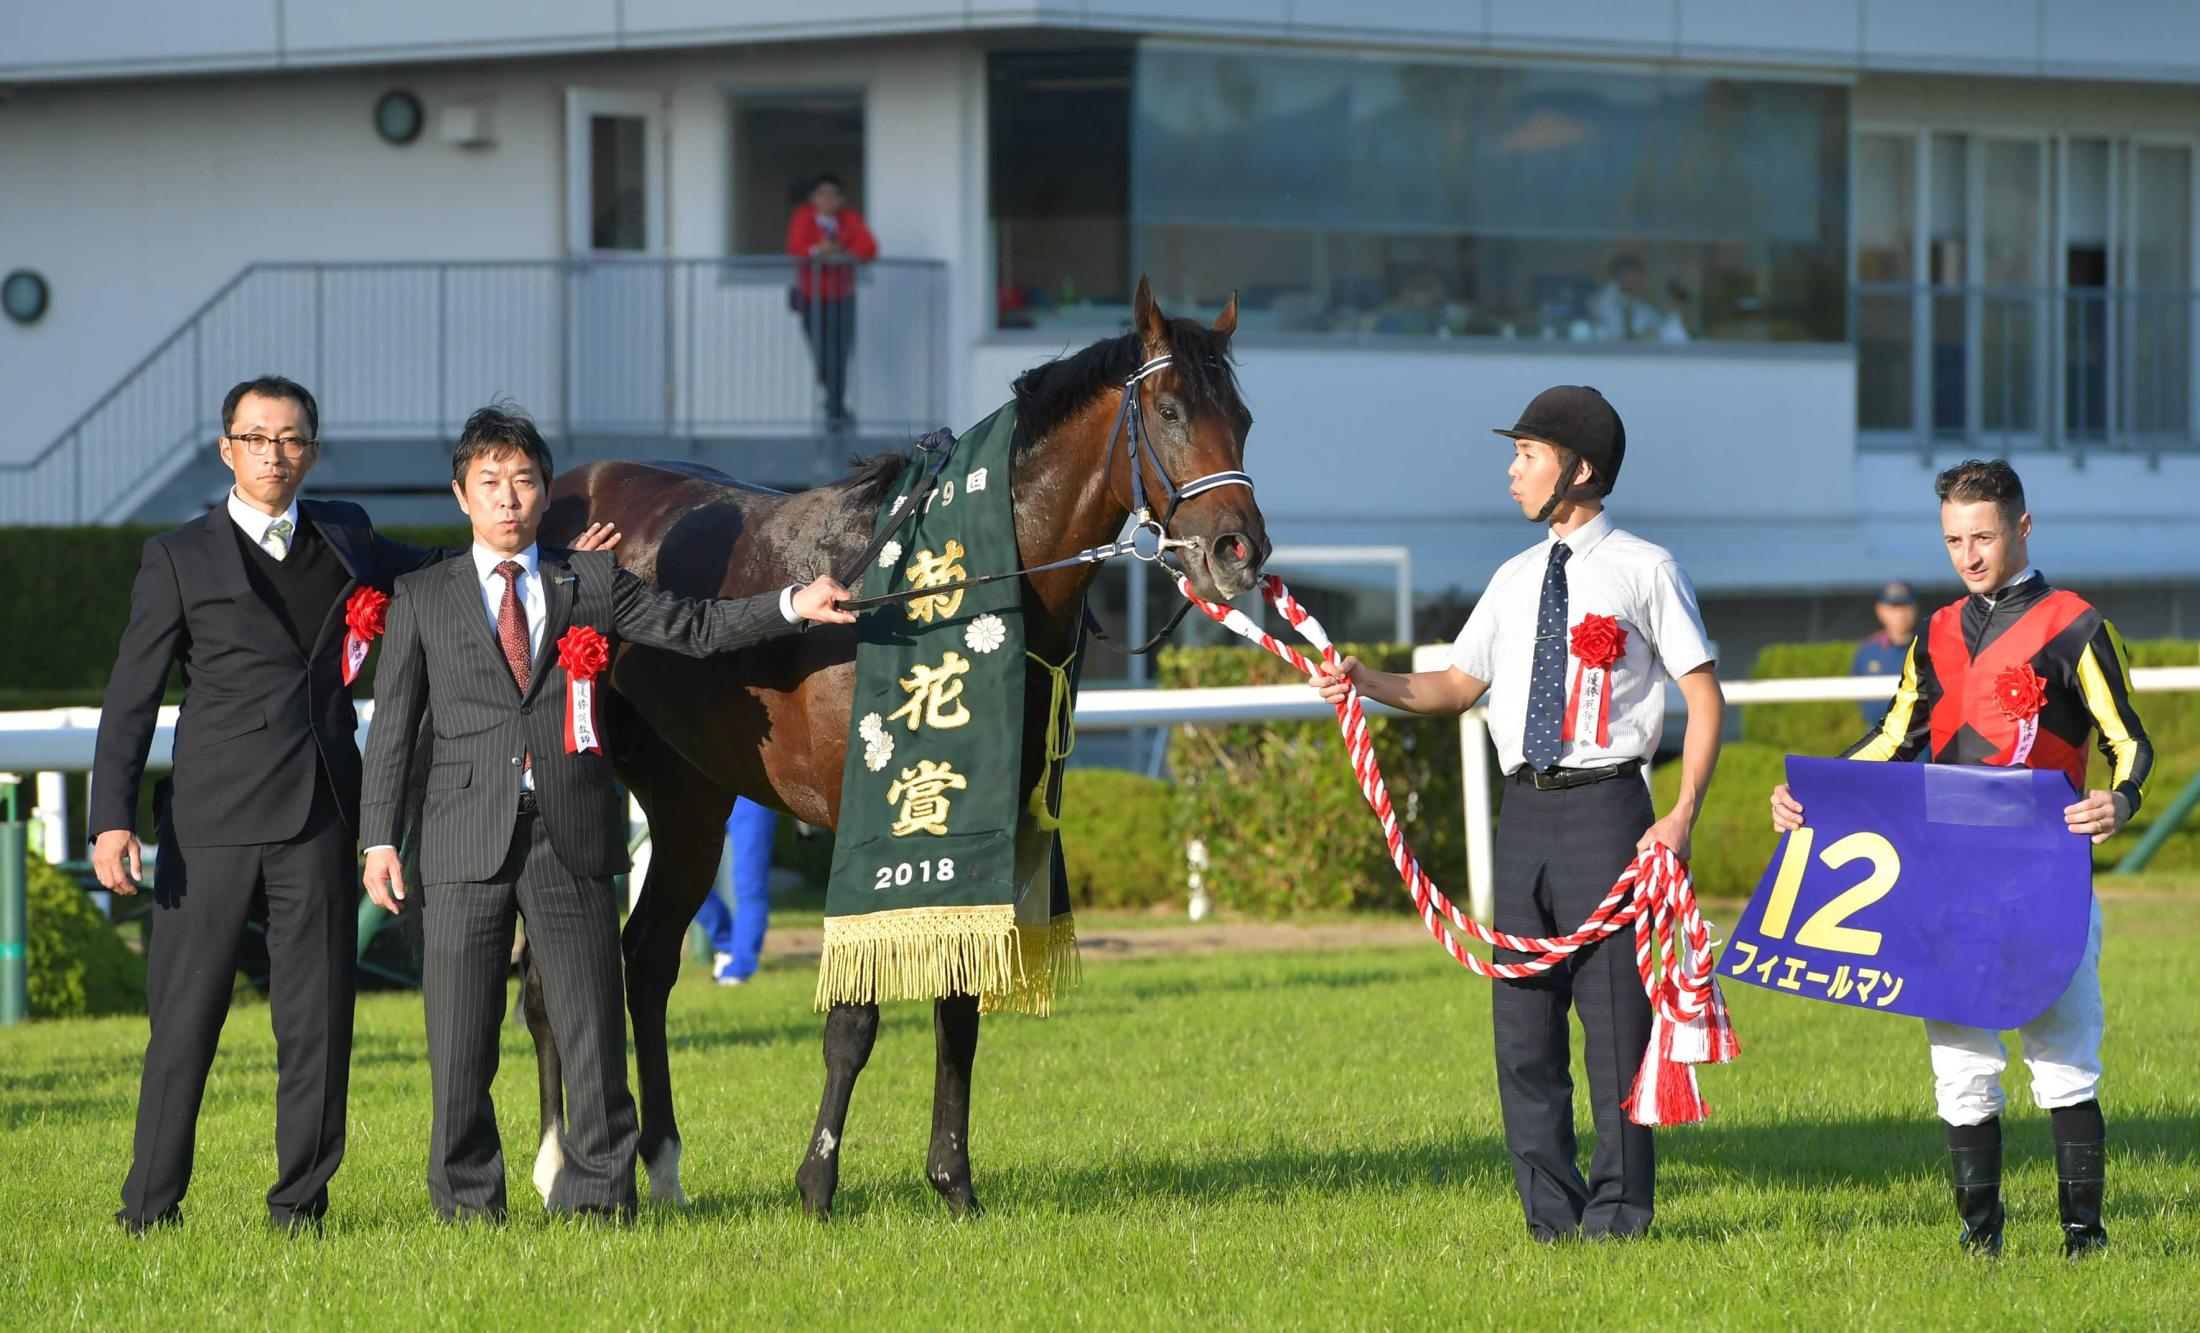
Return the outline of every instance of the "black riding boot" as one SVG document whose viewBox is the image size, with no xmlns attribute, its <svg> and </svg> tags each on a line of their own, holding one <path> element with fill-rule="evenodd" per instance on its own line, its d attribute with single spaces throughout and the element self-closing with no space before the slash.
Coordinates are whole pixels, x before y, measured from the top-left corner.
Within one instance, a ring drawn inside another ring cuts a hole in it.
<svg viewBox="0 0 2200 1333">
<path fill-rule="evenodd" d="M 1966 1250 L 1995 1257 L 2002 1252 L 2004 1212 L 2001 1200 L 2002 1148 L 2001 1125 L 1998 1117 L 1975 1126 L 1947 1126 L 1956 1209 L 1963 1226 L 1960 1242 Z"/>
<path fill-rule="evenodd" d="M 2108 1237 L 2102 1222 L 2105 1175 L 2105 1127 L 2097 1101 L 2089 1101 L 2073 1107 L 2055 1109 L 2052 1113 L 2060 1213 L 2066 1259 L 2079 1259 L 2108 1246 Z"/>
</svg>

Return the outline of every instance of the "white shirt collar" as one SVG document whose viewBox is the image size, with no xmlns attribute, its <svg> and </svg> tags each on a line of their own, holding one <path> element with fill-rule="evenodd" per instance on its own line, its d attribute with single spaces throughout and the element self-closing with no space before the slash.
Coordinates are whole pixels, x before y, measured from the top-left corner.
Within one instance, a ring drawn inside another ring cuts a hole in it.
<svg viewBox="0 0 2200 1333">
<path fill-rule="evenodd" d="M 1573 558 L 1587 556 L 1615 527 L 1608 511 L 1600 511 L 1596 516 L 1567 536 L 1559 537 L 1554 530 L 1549 537 L 1552 542 L 1564 541 L 1570 547 Z"/>
<path fill-rule="evenodd" d="M 233 486 L 227 497 L 227 510 L 233 521 L 255 545 L 264 544 L 269 528 L 279 520 L 287 520 L 291 525 L 291 532 L 295 535 L 299 517 L 298 505 L 295 495 L 282 515 L 269 515 L 250 505 L 239 496 Z"/>
<path fill-rule="evenodd" d="M 2027 566 L 2021 573 L 2010 579 L 1992 592 L 1984 595 L 1990 599 L 1996 599 L 2038 575 L 2037 567 Z"/>
<path fill-rule="evenodd" d="M 477 541 L 472 545 L 471 552 L 474 565 L 477 571 L 477 580 L 485 584 L 498 577 L 495 572 L 497 566 L 507 559 L 516 560 L 522 567 L 525 576 L 537 575 L 539 560 L 539 544 L 531 544 L 523 551 L 514 556 L 503 556 Z"/>
</svg>

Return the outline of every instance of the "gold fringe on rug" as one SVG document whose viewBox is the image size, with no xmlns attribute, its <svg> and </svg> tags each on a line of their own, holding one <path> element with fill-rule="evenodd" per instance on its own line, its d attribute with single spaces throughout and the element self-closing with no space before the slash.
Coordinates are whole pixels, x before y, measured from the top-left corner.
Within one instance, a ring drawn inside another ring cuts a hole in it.
<svg viewBox="0 0 2200 1333">
<path fill-rule="evenodd" d="M 1019 971 L 1013 986 L 1005 993 L 981 992 L 981 1013 L 1012 1011 L 1043 1017 L 1050 1016 L 1055 998 L 1077 988 L 1081 983 L 1081 962 L 1072 914 L 1066 912 L 1042 926 L 1019 925 L 1017 938 Z"/>
<path fill-rule="evenodd" d="M 1055 994 L 1075 986 L 1081 978 L 1073 921 L 1067 913 L 1040 927 L 1019 927 L 1011 904 L 916 908 L 826 919 L 815 1007 L 822 1012 L 833 1004 L 933 999 L 952 994 L 977 994 L 983 1012 L 1014 1011 L 1043 1016 L 1050 1012 Z"/>
</svg>

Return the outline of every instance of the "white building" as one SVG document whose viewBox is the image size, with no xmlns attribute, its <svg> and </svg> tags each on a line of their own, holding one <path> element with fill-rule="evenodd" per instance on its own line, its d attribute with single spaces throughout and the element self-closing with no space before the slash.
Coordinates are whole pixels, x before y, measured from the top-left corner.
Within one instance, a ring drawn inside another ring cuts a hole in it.
<svg viewBox="0 0 2200 1333">
<path fill-rule="evenodd" d="M 306 380 L 324 401 L 324 486 L 389 497 L 394 469 L 433 495 L 437 448 L 473 405 L 509 393 L 579 454 L 697 452 L 735 470 L 785 473 L 818 452 L 809 366 L 780 263 L 724 257 L 777 254 L 792 182 L 836 170 L 891 257 L 866 278 L 853 379 L 866 441 L 983 415 L 1022 368 L 1120 327 L 1140 271 L 1171 309 L 1206 313 L 1241 292 L 1240 373 L 1257 420 L 1249 460 L 1274 537 L 1287 545 L 1404 543 L 1422 595 L 1473 594 L 1496 562 L 1532 537 L 1504 496 L 1499 426 L 1550 382 L 1596 384 L 1625 414 L 1633 450 L 1615 503 L 1625 522 L 1674 548 L 1693 571 L 1730 661 L 1765 639 L 1849 632 L 1882 578 L 1950 587 L 1935 528 L 1932 471 L 1966 455 L 2010 455 L 2028 480 L 2041 566 L 2100 599 L 2132 635 L 2200 632 L 2200 425 L 2194 418 L 2195 127 L 2200 127 L 2200 7 L 2181 0 L 465 0 L 7 0 L 0 21 L 0 272 L 35 272 L 51 299 L 38 319 L 0 322 L 0 473 L 0 518 L 21 522 L 171 518 L 203 501 L 214 408 L 228 382 L 268 368 Z"/>
</svg>

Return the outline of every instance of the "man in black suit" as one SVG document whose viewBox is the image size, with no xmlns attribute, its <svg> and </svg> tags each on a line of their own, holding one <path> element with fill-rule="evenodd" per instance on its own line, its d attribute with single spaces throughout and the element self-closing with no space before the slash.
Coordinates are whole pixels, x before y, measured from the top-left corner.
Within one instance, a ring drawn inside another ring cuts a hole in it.
<svg viewBox="0 0 2200 1333">
<path fill-rule="evenodd" d="M 279 1178 L 268 1194 L 269 1219 L 283 1228 L 318 1224 L 343 1148 L 356 955 L 355 836 L 361 773 L 351 689 L 344 679 L 347 601 L 358 588 L 388 589 L 396 577 L 435 557 L 378 535 L 358 505 L 297 498 L 319 454 L 317 405 L 305 387 L 273 375 L 238 384 L 223 401 L 220 456 L 235 476 L 231 494 L 203 518 L 147 540 L 102 714 L 90 800 L 94 871 L 110 891 L 134 894 L 142 875 L 136 811 L 150 742 L 172 665 L 183 663 L 188 690 L 175 733 L 172 798 L 155 800 L 161 849 L 156 868 L 156 932 L 149 962 L 150 1029 L 130 1168 L 117 1221 L 133 1232 L 180 1219 L 204 1087 L 229 1004 L 243 929 L 256 901 L 264 903 L 271 966 L 270 995 L 279 1066 L 276 1127 Z"/>
<path fill-rule="evenodd" d="M 362 806 L 368 893 L 391 912 L 407 894 L 396 851 L 419 725 L 427 712 L 435 733 L 419 847 L 425 949 L 423 982 L 434 1105 L 428 1176 L 433 1205 L 443 1219 L 502 1218 L 506 1207 L 505 1171 L 491 1097 L 515 916 L 524 919 L 564 1070 L 568 1108 L 563 1167 L 548 1200 L 555 1210 L 631 1216 L 638 1126 L 627 1080 L 619 930 L 612 877 L 628 869 L 625 810 L 601 743 L 589 748 L 596 714 L 583 705 L 560 641 L 594 639 L 602 672 L 620 639 L 698 656 L 736 650 L 814 621 L 852 624 L 844 589 L 830 578 L 742 600 L 693 600 L 652 589 L 605 554 L 537 547 L 552 469 L 548 449 L 527 417 L 488 407 L 469 419 L 454 452 L 453 490 L 475 533 L 471 554 L 399 579 L 392 599 Z"/>
</svg>

